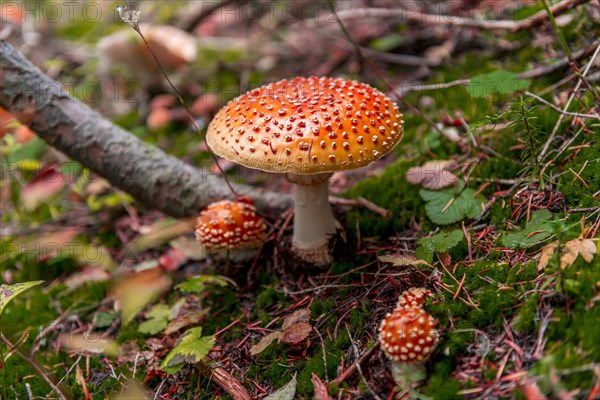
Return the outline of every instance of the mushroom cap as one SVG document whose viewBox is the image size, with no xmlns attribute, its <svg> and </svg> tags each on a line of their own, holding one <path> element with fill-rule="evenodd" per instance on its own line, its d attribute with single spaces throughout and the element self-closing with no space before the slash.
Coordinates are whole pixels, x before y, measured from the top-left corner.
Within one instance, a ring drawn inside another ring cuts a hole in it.
<svg viewBox="0 0 600 400">
<path fill-rule="evenodd" d="M 325 173 L 366 166 L 391 151 L 400 140 L 403 133 L 403 120 L 397 106 L 381 92 L 366 84 L 336 78 L 314 77 L 299 77 L 270 84 L 252 90 L 231 101 L 219 111 L 208 127 L 206 138 L 208 145 L 219 156 L 247 167 L 277 173 L 310 174 Z"/>
<path fill-rule="evenodd" d="M 250 204 L 242 201 L 235 202 L 227 200 L 223 200 L 211 204 L 201 212 L 200 216 L 197 220 L 197 224 L 195 233 L 196 239 L 206 247 L 209 251 L 225 249 L 235 250 L 236 249 L 258 247 L 265 237 L 266 231 L 266 225 L 262 219 L 258 216 L 256 208 Z"/>
<path fill-rule="evenodd" d="M 413 287 L 401 293 L 397 302 L 396 309 L 407 307 L 421 307 L 427 297 L 431 295 L 431 293 L 428 289 L 422 288 Z"/>
<path fill-rule="evenodd" d="M 422 309 L 417 307 L 408 307 L 406 308 L 398 309 L 387 316 L 381 324 L 379 332 L 379 338 L 382 348 L 389 359 L 396 361 L 410 363 L 421 362 L 425 360 L 431 355 L 439 340 L 439 333 L 435 328 L 437 321 Z"/>
</svg>

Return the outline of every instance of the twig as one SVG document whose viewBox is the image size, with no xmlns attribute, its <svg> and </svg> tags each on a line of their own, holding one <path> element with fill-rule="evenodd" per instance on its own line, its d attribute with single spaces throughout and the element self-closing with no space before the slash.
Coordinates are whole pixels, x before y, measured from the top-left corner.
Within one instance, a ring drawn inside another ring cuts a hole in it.
<svg viewBox="0 0 600 400">
<path fill-rule="evenodd" d="M 581 213 L 594 212 L 600 210 L 600 207 L 588 207 L 586 208 L 576 208 L 568 209 L 568 212 L 571 213 Z"/>
<path fill-rule="evenodd" d="M 594 53 L 587 65 L 576 85 L 563 110 L 566 112 L 570 106 L 578 91 L 582 84 L 584 78 L 587 74 L 594 63 L 600 52 L 600 44 L 598 44 Z M 551 144 L 554 140 L 560 126 L 565 115 L 561 114 L 558 119 L 549 137 L 545 143 L 542 149 L 537 158 L 539 160 L 543 160 Z"/>
<path fill-rule="evenodd" d="M 540 97 L 539 96 L 528 91 L 525 91 L 524 94 L 528 96 L 532 97 L 544 104 L 550 107 L 563 115 L 578 117 L 583 118 L 591 118 L 600 120 L 600 116 L 591 114 L 585 114 L 570 112 L 563 110 L 551 103 Z"/>
<path fill-rule="evenodd" d="M 387 95 L 402 97 L 411 92 L 418 92 L 447 89 L 456 86 L 465 86 L 470 83 L 470 79 L 461 79 L 444 83 L 426 85 L 413 82 L 403 83 L 399 85 L 390 93 Z M 568 57 L 564 57 L 557 62 L 532 69 L 517 74 L 517 78 L 522 79 L 529 79 L 548 74 L 553 72 L 568 65 L 570 61 Z M 600 45 L 600 41 L 597 41 L 584 49 L 577 50 L 573 55 L 573 59 L 576 60 L 586 57 L 596 48 Z"/>
<path fill-rule="evenodd" d="M 119 9 L 120 15 L 124 22 L 127 22 L 130 27 L 140 36 L 149 52 L 150 52 L 154 60 L 162 74 L 175 94 L 178 100 L 183 107 L 189 118 L 195 131 L 199 134 L 201 133 L 201 129 L 191 111 L 185 102 L 179 91 L 172 82 L 154 51 L 141 31 L 137 19 L 134 21 L 127 20 L 127 11 L 123 15 Z M 241 197 L 231 184 L 217 157 L 208 144 L 206 147 L 220 173 L 223 180 L 228 188 L 238 201 Z"/>
<path fill-rule="evenodd" d="M 212 368 L 202 361 L 195 363 L 199 371 L 211 380 L 213 381 L 221 387 L 235 400 L 251 400 L 251 397 L 247 391 L 241 383 L 222 367 Z"/>
<path fill-rule="evenodd" d="M 187 31 L 191 31 L 196 25 L 220 9 L 226 7 L 230 5 L 235 4 L 239 7 L 249 0 L 224 0 L 215 3 L 213 2 L 197 2 L 199 3 L 191 2 L 194 4 L 199 4 L 200 11 L 196 13 L 185 15 L 181 19 L 177 24 L 178 27 Z"/>
<path fill-rule="evenodd" d="M 354 364 L 362 379 L 367 388 L 370 390 L 373 396 L 376 400 L 382 400 L 375 392 L 370 386 L 366 378 L 363 373 L 358 359 L 357 359 Z M 345 327 L 349 338 L 353 347 L 355 353 L 358 358 L 359 352 L 358 348 L 351 335 L 348 325 L 346 323 Z"/>
<path fill-rule="evenodd" d="M 414 9 L 400 8 L 396 9 L 378 8 L 358 8 L 338 11 L 339 19 L 347 19 L 373 17 L 378 18 L 390 18 L 400 17 L 407 21 L 425 23 L 439 25 L 450 25 L 463 27 L 495 30 L 496 29 L 508 30 L 514 32 L 525 29 L 529 29 L 542 23 L 549 18 L 545 10 L 540 11 L 528 19 L 519 21 L 501 20 L 491 21 L 472 19 L 449 15 L 431 14 L 422 13 Z M 564 0 L 550 7 L 551 14 L 557 16 L 570 9 L 584 3 L 589 2 L 589 0 Z"/>
<path fill-rule="evenodd" d="M 392 214 L 390 210 L 385 209 L 362 197 L 359 197 L 355 199 L 350 199 L 342 198 L 334 196 L 330 196 L 329 199 L 330 203 L 333 204 L 343 206 L 358 207 L 358 206 L 366 208 L 386 218 L 390 218 Z"/>
<path fill-rule="evenodd" d="M 378 350 L 380 346 L 379 342 L 376 342 L 373 346 L 362 354 L 355 363 L 352 364 L 337 377 L 332 381 L 330 383 L 335 385 L 339 385 L 351 376 L 356 370 L 358 365 L 362 364 L 373 355 L 374 352 Z"/>
</svg>

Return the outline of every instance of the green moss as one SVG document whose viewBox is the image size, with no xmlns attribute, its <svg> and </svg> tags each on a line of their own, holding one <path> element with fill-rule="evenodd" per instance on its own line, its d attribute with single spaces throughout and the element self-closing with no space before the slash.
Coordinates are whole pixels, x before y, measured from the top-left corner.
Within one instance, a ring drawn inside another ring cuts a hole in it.
<svg viewBox="0 0 600 400">
<path fill-rule="evenodd" d="M 598 205 L 598 201 L 592 195 L 600 190 L 600 181 L 597 176 L 600 176 L 600 141 L 597 141 L 588 148 L 582 150 L 574 161 L 564 166 L 567 172 L 560 176 L 558 183 L 558 190 L 565 195 L 568 205 L 573 208 L 586 207 L 593 207 Z M 568 171 L 568 167 L 579 173 L 581 171 L 580 175 L 589 187 L 587 187 L 574 175 Z"/>
<path fill-rule="evenodd" d="M 533 333 L 537 327 L 537 320 L 536 311 L 538 306 L 539 300 L 539 294 L 536 293 L 525 301 L 519 308 L 518 311 L 517 321 L 514 327 L 516 331 L 523 333 Z"/>
<path fill-rule="evenodd" d="M 346 216 L 346 225 L 353 233 L 358 223 L 360 230 L 361 236 L 384 236 L 407 229 L 411 220 L 415 218 L 420 223 L 424 218 L 424 202 L 418 194 L 419 187 L 408 183 L 405 178 L 406 171 L 415 163 L 404 161 L 398 161 L 384 170 L 381 176 L 367 179 L 359 183 L 345 193 L 350 198 L 363 197 L 392 212 L 392 217 L 384 218 L 368 210 L 362 209 L 353 209 Z"/>
<path fill-rule="evenodd" d="M 141 349 L 144 346 L 145 340 L 145 335 L 139 331 L 139 325 L 134 322 L 132 322 L 126 325 L 121 325 L 118 331 L 116 339 L 117 343 L 121 344 L 126 343 L 134 340 Z"/>
<path fill-rule="evenodd" d="M 426 383 L 422 389 L 422 393 L 434 399 L 457 400 L 463 399 L 463 397 L 457 393 L 462 389 L 460 383 L 450 377 L 453 367 L 452 359 L 447 357 L 437 361 L 432 370 Z"/>
<path fill-rule="evenodd" d="M 311 381 L 311 377 L 314 372 L 320 379 L 325 379 L 325 369 L 323 353 L 320 346 L 318 346 L 319 350 L 316 351 L 313 356 L 307 358 L 305 362 L 301 363 L 298 367 L 299 372 L 297 376 L 298 382 L 297 390 L 298 394 L 307 398 L 311 398 L 314 391 L 313 385 Z M 338 347 L 338 344 L 326 338 L 325 343 L 325 349 L 327 368 L 327 377 L 335 377 L 337 374 L 337 369 L 344 355 L 344 351 Z"/>
<path fill-rule="evenodd" d="M 270 308 L 277 305 L 282 304 L 285 300 L 285 296 L 271 287 L 267 288 L 258 295 L 255 301 L 255 305 L 254 309 L 259 310 Z"/>
</svg>

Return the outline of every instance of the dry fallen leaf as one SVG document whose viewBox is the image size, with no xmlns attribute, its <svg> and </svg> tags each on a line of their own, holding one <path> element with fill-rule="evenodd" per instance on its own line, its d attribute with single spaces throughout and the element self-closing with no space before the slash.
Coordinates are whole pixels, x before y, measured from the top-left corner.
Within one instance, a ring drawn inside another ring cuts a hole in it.
<svg viewBox="0 0 600 400">
<path fill-rule="evenodd" d="M 415 184 L 419 184 L 424 188 L 432 190 L 435 190 L 447 187 L 458 183 L 458 178 L 450 172 L 458 167 L 458 165 L 455 161 L 449 160 L 436 160 L 426 162 L 423 166 L 410 168 L 407 172 L 406 178 L 409 183 Z"/>
<path fill-rule="evenodd" d="M 166 336 L 174 333 L 180 330 L 185 327 L 192 325 L 196 325 L 207 315 L 211 308 L 207 308 L 199 311 L 190 312 L 185 314 L 178 317 L 174 320 L 169 323 L 163 332 Z"/>
<path fill-rule="evenodd" d="M 128 324 L 146 305 L 171 286 L 171 279 L 158 268 L 155 268 L 128 275 L 123 278 L 113 287 L 112 292 L 116 300 L 115 307 L 120 308 L 123 324 Z"/>
<path fill-rule="evenodd" d="M 110 279 L 110 275 L 105 269 L 92 267 L 85 267 L 79 271 L 75 272 L 65 279 L 64 283 L 68 288 L 72 290 L 77 288 L 87 283 L 106 281 L 106 280 Z"/>
<path fill-rule="evenodd" d="M 273 341 L 280 339 L 280 338 L 282 334 L 281 332 L 273 332 L 263 337 L 259 343 L 251 347 L 250 351 L 251 355 L 256 355 L 260 353 L 266 349 Z"/>
<path fill-rule="evenodd" d="M 412 266 L 425 265 L 432 266 L 427 261 L 421 260 L 413 255 L 409 254 L 389 254 L 387 255 L 383 255 L 378 257 L 380 262 L 391 263 L 395 266 Z"/>
<path fill-rule="evenodd" d="M 57 164 L 48 164 L 39 170 L 33 179 L 24 186 L 21 193 L 21 199 L 26 210 L 30 211 L 35 209 L 54 195 L 61 191 L 66 184 L 66 180 Z"/>
<path fill-rule="evenodd" d="M 298 322 L 300 323 L 295 323 L 289 326 L 283 330 L 280 340 L 283 342 L 290 344 L 295 344 L 300 342 L 307 338 L 312 329 L 311 325 L 305 322 Z"/>
<path fill-rule="evenodd" d="M 118 352 L 119 348 L 118 344 L 113 340 L 105 338 L 99 338 L 100 334 L 96 333 L 88 335 L 64 333 L 60 335 L 57 342 L 64 348 L 72 351 L 99 354 L 103 354 L 111 356 L 116 356 Z"/>
<path fill-rule="evenodd" d="M 551 243 L 550 243 L 543 247 L 540 253 L 540 255 L 537 268 L 538 272 L 543 270 L 547 265 L 551 257 L 555 254 L 555 250 L 558 246 L 558 242 L 556 241 Z"/>
<path fill-rule="evenodd" d="M 297 310 L 289 316 L 285 317 L 282 328 L 284 330 L 290 326 L 295 323 L 302 322 L 307 322 L 310 318 L 310 309 L 306 308 L 307 309 L 301 309 Z"/>
<path fill-rule="evenodd" d="M 561 257 L 561 261 L 560 265 L 563 270 L 574 263 L 578 255 L 581 255 L 584 260 L 588 263 L 592 261 L 594 255 L 597 251 L 596 245 L 592 239 L 578 238 L 570 241 L 565 244 L 565 248 Z"/>
</svg>

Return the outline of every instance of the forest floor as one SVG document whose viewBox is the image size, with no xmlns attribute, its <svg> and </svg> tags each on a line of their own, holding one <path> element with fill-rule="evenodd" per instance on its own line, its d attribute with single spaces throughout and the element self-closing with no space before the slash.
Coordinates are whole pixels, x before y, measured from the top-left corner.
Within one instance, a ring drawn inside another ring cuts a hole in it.
<svg viewBox="0 0 600 400">
<path fill-rule="evenodd" d="M 403 11 L 412 17 L 369 16 L 364 7 L 399 9 L 398 1 L 338 1 L 338 21 L 323 1 L 275 2 L 255 0 L 221 8 L 195 22 L 185 2 L 147 2 L 142 8 L 141 21 L 181 26 L 197 39 L 197 59 L 168 73 L 203 128 L 222 105 L 249 88 L 296 75 L 329 75 L 356 79 L 380 88 L 397 101 L 405 119 L 404 137 L 393 153 L 366 168 L 335 174 L 330 185 L 336 197 L 367 199 L 379 208 L 333 204 L 335 215 L 345 230 L 332 243 L 335 262 L 323 270 L 300 264 L 289 252 L 293 210 L 264 213 L 269 235 L 256 255 L 247 262 L 230 261 L 227 256 L 209 255 L 194 239 L 195 216 L 178 220 L 139 205 L 134 199 L 44 143 L 0 110 L 2 151 L 0 269 L 3 285 L 0 291 L 0 397 L 4 399 L 58 398 L 63 399 L 182 399 L 245 398 L 231 389 L 241 384 L 253 399 L 331 399 L 452 398 L 599 399 L 600 391 L 600 257 L 597 253 L 600 224 L 600 29 L 600 8 L 597 1 L 560 1 L 571 6 L 549 19 L 543 1 L 507 2 L 442 1 Z M 3 3 L 2 35 L 70 93 L 142 139 L 214 174 L 218 173 L 199 134 L 188 124 L 187 115 L 155 68 L 128 64 L 127 52 L 140 46 L 135 34 L 103 1 L 104 18 L 50 19 L 44 6 L 9 21 L 8 3 Z M 433 293 L 423 307 L 438 320 L 441 342 L 426 364 L 427 378 L 410 388 L 399 388 L 390 371 L 390 362 L 378 346 L 378 326 L 405 289 L 424 286 Z M 229 178 L 263 189 L 285 192 L 291 188 L 284 180 L 222 162 Z M 131 32 L 125 55 L 109 56 L 96 48 L 98 41 L 120 30 Z M 457 18 L 425 18 L 434 14 L 461 16 Z M 292 325 L 298 330 L 275 340 Z M 37 15 L 42 23 L 22 23 Z M 30 288 L 11 284 L 32 282 Z"/>
</svg>

